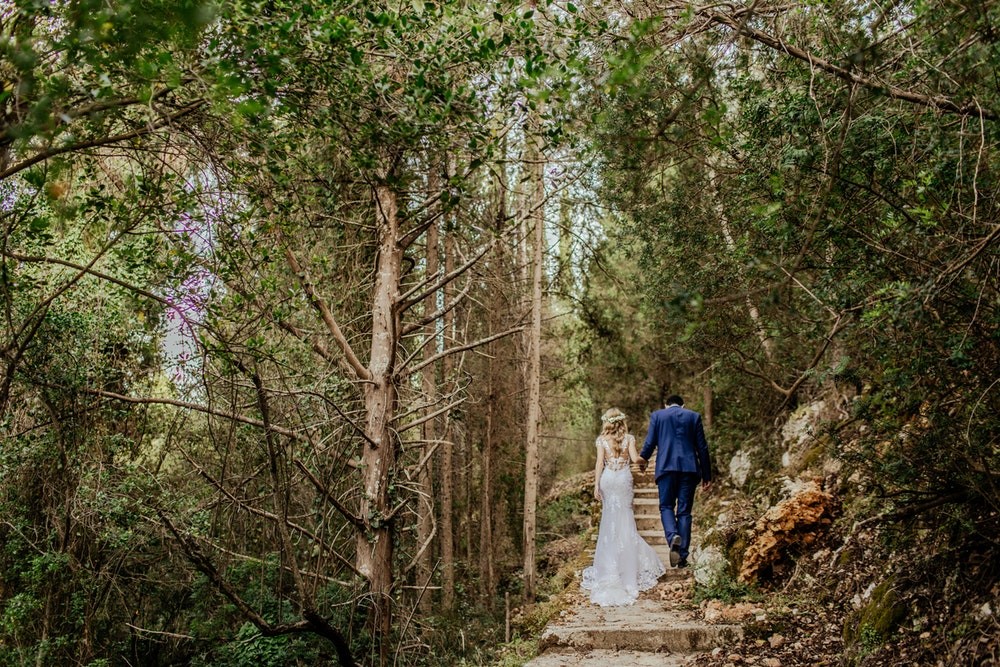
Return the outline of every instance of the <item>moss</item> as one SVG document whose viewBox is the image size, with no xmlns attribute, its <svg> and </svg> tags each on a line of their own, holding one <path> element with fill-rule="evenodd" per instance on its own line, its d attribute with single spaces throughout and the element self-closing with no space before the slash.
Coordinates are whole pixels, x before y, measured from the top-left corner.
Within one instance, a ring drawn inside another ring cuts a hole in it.
<svg viewBox="0 0 1000 667">
<path fill-rule="evenodd" d="M 828 448 L 828 438 L 823 438 L 816 441 L 816 443 L 801 455 L 800 470 L 806 470 L 821 462 L 825 456 Z"/>
<path fill-rule="evenodd" d="M 511 642 L 500 647 L 498 654 L 491 667 L 519 667 L 538 655 L 538 644 L 537 640 L 524 640 L 516 638 Z"/>
<path fill-rule="evenodd" d="M 875 588 L 867 605 L 847 617 L 843 630 L 843 637 L 845 646 L 859 648 L 862 654 L 866 654 L 886 642 L 906 617 L 906 608 L 901 604 L 895 591 L 895 579 L 890 577 Z"/>
<path fill-rule="evenodd" d="M 742 566 L 744 555 L 749 544 L 749 537 L 746 531 L 740 531 L 732 542 L 725 550 L 725 556 L 728 563 L 729 574 L 734 578 L 738 576 Z"/>
<path fill-rule="evenodd" d="M 849 548 L 844 548 L 837 557 L 837 568 L 843 568 L 849 565 L 856 557 L 856 555 L 853 550 Z"/>
</svg>

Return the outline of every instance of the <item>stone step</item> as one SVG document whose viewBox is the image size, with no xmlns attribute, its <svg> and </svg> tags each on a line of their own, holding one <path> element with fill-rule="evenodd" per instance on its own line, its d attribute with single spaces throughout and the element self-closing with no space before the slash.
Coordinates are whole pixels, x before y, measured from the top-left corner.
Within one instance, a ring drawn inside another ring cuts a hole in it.
<svg viewBox="0 0 1000 667">
<path fill-rule="evenodd" d="M 660 577 L 659 581 L 680 581 L 692 578 L 693 574 L 691 568 L 673 568 L 669 566 L 669 549 L 666 544 L 659 544 L 657 545 L 651 545 L 662 563 L 666 569 L 665 573 Z M 592 564 L 595 551 L 594 547 L 588 547 L 584 552 L 588 559 L 586 563 L 587 567 Z"/>
<path fill-rule="evenodd" d="M 643 515 L 635 514 L 635 520 L 637 529 L 641 531 L 656 530 L 661 530 L 661 520 L 659 515 Z"/>
<path fill-rule="evenodd" d="M 665 536 L 657 520 L 657 524 L 653 527 L 638 530 L 639 535 L 651 546 L 656 547 L 661 545 L 666 546 Z M 598 537 L 598 533 L 593 533 L 590 538 L 592 543 L 596 543 Z"/>
<path fill-rule="evenodd" d="M 571 616 L 547 627 L 539 642 L 540 651 L 575 649 L 587 651 L 596 650 L 621 650 L 641 652 L 691 653 L 711 650 L 717 646 L 729 644 L 742 638 L 742 627 L 734 625 L 712 625 L 690 618 L 690 612 L 667 609 L 664 602 L 640 599 L 635 605 L 627 607 L 613 607 L 581 606 Z"/>
<path fill-rule="evenodd" d="M 689 656 L 634 651 L 600 650 L 575 651 L 563 652 L 554 650 L 548 651 L 526 663 L 524 667 L 681 667 Z"/>
<path fill-rule="evenodd" d="M 665 536 L 661 527 L 657 526 L 658 527 L 647 529 L 639 529 L 639 534 L 646 542 L 652 546 L 661 545 L 659 544 L 666 545 L 666 541 Z"/>
</svg>

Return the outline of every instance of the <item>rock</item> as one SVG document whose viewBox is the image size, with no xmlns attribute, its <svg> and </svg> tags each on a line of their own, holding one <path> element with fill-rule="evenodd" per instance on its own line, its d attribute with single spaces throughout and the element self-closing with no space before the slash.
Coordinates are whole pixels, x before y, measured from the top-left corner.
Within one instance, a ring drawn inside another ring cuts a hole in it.
<svg viewBox="0 0 1000 667">
<path fill-rule="evenodd" d="M 717 658 L 721 657 L 725 650 L 721 647 L 715 647 L 711 652 L 712 657 Z"/>
<path fill-rule="evenodd" d="M 744 485 L 752 467 L 749 453 L 741 448 L 732 458 L 729 465 L 730 476 L 736 486 L 741 487 Z"/>
<path fill-rule="evenodd" d="M 800 407 L 794 412 L 782 428 L 782 444 L 788 449 L 799 446 L 812 437 L 820 416 L 826 406 L 825 401 L 821 400 Z"/>
<path fill-rule="evenodd" d="M 765 667 L 781 667 L 781 661 L 776 658 L 765 658 L 762 663 Z"/>
<path fill-rule="evenodd" d="M 816 541 L 820 531 L 830 524 L 835 502 L 832 495 L 821 490 L 817 482 L 809 481 L 790 497 L 767 510 L 757 521 L 744 555 L 740 573 L 740 581 L 751 582 L 780 560 L 790 548 L 808 546 Z"/>
<path fill-rule="evenodd" d="M 781 647 L 785 642 L 785 638 L 780 634 L 773 634 L 768 640 L 771 647 L 775 649 Z"/>
<path fill-rule="evenodd" d="M 694 549 L 691 554 L 691 562 L 695 580 L 699 585 L 708 586 L 717 581 L 723 576 L 728 566 L 728 561 L 718 547 L 713 545 L 703 548 L 699 547 Z"/>
<path fill-rule="evenodd" d="M 891 576 L 874 588 L 870 595 L 871 599 L 864 607 L 852 613 L 845 619 L 842 631 L 843 641 L 848 646 L 859 645 L 863 640 L 869 642 L 876 640 L 881 643 L 886 641 L 907 616 L 907 606 L 902 603 L 897 596 L 895 578 Z"/>
<path fill-rule="evenodd" d="M 727 656 L 728 661 L 735 664 L 744 662 L 743 656 L 739 654 L 734 653 Z"/>
<path fill-rule="evenodd" d="M 812 560 L 818 562 L 822 560 L 826 560 L 830 555 L 830 550 L 824 547 L 812 555 Z"/>
</svg>

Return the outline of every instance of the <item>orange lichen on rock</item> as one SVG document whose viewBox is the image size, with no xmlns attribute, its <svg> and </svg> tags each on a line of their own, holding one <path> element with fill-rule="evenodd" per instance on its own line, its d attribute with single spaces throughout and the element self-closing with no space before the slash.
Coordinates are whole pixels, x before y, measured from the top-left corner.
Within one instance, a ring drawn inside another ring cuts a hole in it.
<svg viewBox="0 0 1000 667">
<path fill-rule="evenodd" d="M 809 482 L 790 497 L 767 510 L 757 521 L 744 554 L 740 571 L 740 581 L 752 582 L 782 558 L 791 548 L 801 548 L 813 544 L 823 530 L 830 524 L 834 505 L 834 497 L 821 489 L 817 482 Z"/>
</svg>

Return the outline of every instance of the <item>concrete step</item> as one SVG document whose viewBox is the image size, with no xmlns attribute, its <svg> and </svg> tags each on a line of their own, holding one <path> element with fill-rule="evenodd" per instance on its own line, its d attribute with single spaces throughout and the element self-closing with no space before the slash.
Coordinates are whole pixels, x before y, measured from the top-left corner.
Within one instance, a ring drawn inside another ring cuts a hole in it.
<svg viewBox="0 0 1000 667">
<path fill-rule="evenodd" d="M 691 618 L 690 612 L 668 609 L 663 602 L 639 599 L 635 605 L 627 607 L 612 607 L 582 606 L 570 617 L 547 627 L 539 642 L 540 651 L 575 649 L 584 651 L 601 650 L 671 653 L 689 653 L 705 651 L 740 640 L 743 627 L 734 625 L 711 625 Z"/>
<path fill-rule="evenodd" d="M 600 650 L 576 651 L 563 652 L 554 650 L 543 654 L 526 663 L 524 667 L 681 667 L 689 656 L 634 651 Z"/>
</svg>

